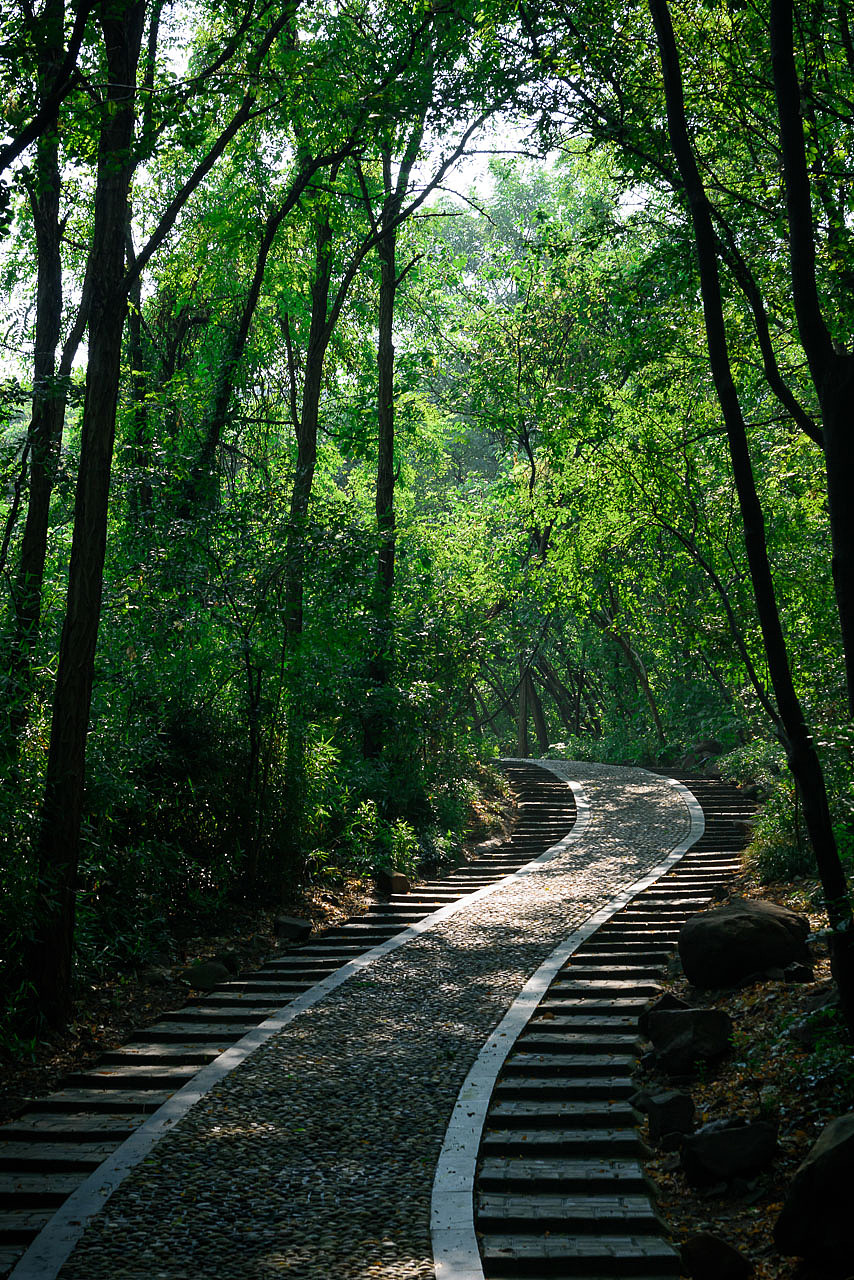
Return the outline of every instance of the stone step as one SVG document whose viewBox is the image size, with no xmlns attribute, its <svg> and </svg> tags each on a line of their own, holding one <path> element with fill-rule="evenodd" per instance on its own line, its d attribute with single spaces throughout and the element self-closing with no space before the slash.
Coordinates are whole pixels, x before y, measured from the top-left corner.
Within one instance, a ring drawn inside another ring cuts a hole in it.
<svg viewBox="0 0 854 1280">
<path fill-rule="evenodd" d="M 565 994 L 573 994 L 577 996 L 615 998 L 625 997 L 651 999 L 661 994 L 661 987 L 659 983 L 640 978 L 593 979 L 582 977 L 574 977 L 570 974 L 565 978 L 558 976 L 549 988 L 549 1000 L 558 998 Z"/>
<path fill-rule="evenodd" d="M 646 954 L 596 953 L 580 953 L 560 972 L 565 977 L 582 977 L 597 974 L 606 979 L 623 976 L 633 979 L 649 978 L 654 980 L 665 971 L 671 952 L 664 954 L 661 959 L 650 959 Z"/>
<path fill-rule="evenodd" d="M 615 1076 L 632 1071 L 637 1057 L 633 1054 L 615 1054 L 566 1052 L 562 1053 L 528 1051 L 521 1046 L 506 1060 L 501 1079 L 527 1074 L 533 1077 L 562 1075 L 568 1078 L 576 1074 L 584 1074 L 592 1076 Z"/>
<path fill-rule="evenodd" d="M 138 1035 L 140 1047 L 144 1047 L 146 1043 L 154 1043 L 160 1046 L 173 1045 L 177 1048 L 212 1042 L 227 1047 L 240 1038 L 253 1026 L 265 1019 L 261 1017 L 238 1021 L 222 1019 L 218 1021 L 209 1021 L 202 1017 L 196 1018 L 188 1016 L 185 1010 L 185 1020 L 180 1021 L 156 1023 L 133 1035 L 126 1048 L 130 1050 L 136 1047 Z M 140 1039 L 144 1034 L 146 1041 Z"/>
<path fill-rule="evenodd" d="M 70 1074 L 64 1082 L 69 1086 L 84 1089 L 96 1089 L 124 1091 L 130 1088 L 148 1091 L 176 1090 L 199 1071 L 199 1064 L 175 1065 L 165 1070 L 154 1072 L 150 1066 L 143 1064 L 129 1065 L 96 1067 L 88 1071 Z"/>
<path fill-rule="evenodd" d="M 30 1111 L 0 1128 L 0 1142 L 23 1142 L 35 1144 L 61 1142 L 79 1142 L 102 1141 L 106 1143 L 119 1143 L 130 1135 L 147 1118 L 143 1113 L 107 1114 L 80 1112 L 53 1112 Z"/>
<path fill-rule="evenodd" d="M 495 1101 L 514 1100 L 545 1100 L 556 1099 L 597 1101 L 627 1099 L 637 1091 L 629 1075 L 596 1077 L 580 1075 L 573 1077 L 561 1077 L 557 1079 L 545 1079 L 530 1075 L 513 1075 L 499 1080 L 495 1086 L 493 1094 Z"/>
<path fill-rule="evenodd" d="M 636 925 L 640 924 L 657 928 L 680 928 L 690 916 L 694 913 L 693 909 L 680 911 L 669 909 L 654 909 L 645 905 L 634 910 L 626 908 L 615 917 L 615 922 Z"/>
<path fill-rule="evenodd" d="M 67 1114 L 77 1113 L 82 1107 L 101 1113 L 153 1113 L 176 1091 L 174 1087 L 155 1090 L 99 1088 L 82 1087 L 62 1090 L 39 1099 L 33 1105 L 41 1112 L 59 1112 Z"/>
<path fill-rule="evenodd" d="M 6 1141 L 0 1144 L 0 1171 L 7 1172 L 11 1171 L 60 1173 L 81 1171 L 88 1172 L 98 1167 L 117 1146 L 116 1142 L 99 1143 L 85 1142 L 44 1142 L 33 1143 L 26 1141 L 16 1142 Z"/>
<path fill-rule="evenodd" d="M 26 1242 L 7 1244 L 0 1238 L 0 1276 L 6 1276 L 10 1272 L 21 1256 L 24 1250 Z"/>
<path fill-rule="evenodd" d="M 629 944 L 634 941 L 647 945 L 651 942 L 661 946 L 668 945 L 675 950 L 678 944 L 679 930 L 668 928 L 657 929 L 654 925 L 650 925 L 615 922 L 604 927 L 599 938 L 602 945 L 610 943 Z"/>
<path fill-rule="evenodd" d="M 631 936 L 610 938 L 601 936 L 597 933 L 591 941 L 595 943 L 596 951 L 601 954 L 609 954 L 632 955 L 642 957 L 655 952 L 669 956 L 675 948 L 672 944 L 654 937 L 648 938 L 640 938 Z"/>
<path fill-rule="evenodd" d="M 58 1172 L 47 1176 L 29 1172 L 15 1173 L 0 1170 L 0 1208 L 9 1209 L 18 1206 L 25 1208 L 47 1208 L 59 1206 L 80 1184 L 86 1176 L 86 1172 Z"/>
<path fill-rule="evenodd" d="M 4 1210 L 0 1212 L 0 1240 L 7 1244 L 17 1243 L 28 1244 L 50 1219 L 52 1212 L 51 1208 L 38 1209 Z"/>
<path fill-rule="evenodd" d="M 694 880 L 701 879 L 718 881 L 724 876 L 741 871 L 741 858 L 734 859 L 731 854 L 717 855 L 708 851 L 695 856 L 690 855 L 660 883 L 690 883 Z"/>
<path fill-rule="evenodd" d="M 517 1039 L 514 1054 L 547 1053 L 551 1054 L 588 1056 L 625 1053 L 631 1055 L 628 1061 L 633 1061 L 642 1044 L 637 1034 L 624 1033 L 606 1034 L 597 1033 L 590 1035 L 572 1031 L 564 1032 L 557 1030 L 551 1032 L 538 1028 L 532 1030 L 528 1029 Z"/>
<path fill-rule="evenodd" d="M 523 1155 L 526 1149 L 535 1158 L 550 1155 L 569 1155 L 580 1157 L 633 1155 L 637 1156 L 646 1149 L 635 1127 L 609 1128 L 585 1128 L 562 1126 L 551 1128 L 497 1128 L 485 1130 L 480 1150 L 486 1157 L 492 1154 Z"/>
<path fill-rule="evenodd" d="M 337 962 L 334 967 L 338 967 L 348 959 L 364 953 L 365 947 L 355 943 L 348 945 L 340 943 L 335 945 L 318 942 L 314 944 L 306 944 L 300 947 L 300 954 L 313 960 L 317 959 L 328 958 Z M 313 984 L 302 984 L 304 989 Z M 227 990 L 226 986 L 224 985 L 218 990 Z"/>
<path fill-rule="evenodd" d="M 612 1232 L 647 1234 L 662 1231 L 662 1225 L 647 1194 L 568 1194 L 544 1193 L 528 1194 L 517 1192 L 499 1193 L 493 1192 L 478 1195 L 475 1208 L 476 1227 L 479 1232 L 532 1231 L 562 1231 L 573 1234 L 603 1234 Z"/>
<path fill-rule="evenodd" d="M 650 1000 L 647 996 L 611 998 L 587 996 L 576 993 L 556 996 L 547 994 L 539 1004 L 538 1011 L 540 1017 L 546 1014 L 568 1015 L 576 1010 L 586 1016 L 599 1015 L 606 1016 L 610 1014 L 637 1017 L 649 1004 Z"/>
<path fill-rule="evenodd" d="M 478 1178 L 478 1187 L 481 1192 L 516 1189 L 531 1192 L 535 1190 L 567 1193 L 571 1191 L 612 1194 L 634 1192 L 649 1193 L 650 1185 L 638 1160 L 627 1158 L 507 1157 L 489 1156 L 482 1161 Z"/>
<path fill-rule="evenodd" d="M 633 1041 L 637 1039 L 637 1020 L 640 1013 L 637 1009 L 626 1015 L 587 1014 L 585 1006 L 581 1010 L 564 1013 L 551 1013 L 547 1011 L 540 1015 L 535 1015 L 528 1024 L 530 1034 L 537 1036 L 541 1034 L 569 1036 L 573 1034 L 586 1037 L 600 1037 L 625 1036 Z"/>
<path fill-rule="evenodd" d="M 458 901 L 460 897 L 465 895 L 458 891 L 449 891 L 444 893 L 417 893 L 413 892 L 411 896 L 414 902 L 424 905 L 425 908 L 436 909 L 442 906 Z"/>
<path fill-rule="evenodd" d="M 129 1043 L 121 1048 L 104 1053 L 99 1061 L 103 1064 L 115 1067 L 134 1066 L 141 1064 L 167 1066 L 170 1070 L 175 1066 L 194 1066 L 198 1068 L 212 1061 L 234 1041 L 224 1036 L 219 1032 L 220 1047 L 193 1043 L 171 1043 L 158 1040 L 154 1037 L 141 1041 Z"/>
<path fill-rule="evenodd" d="M 503 1128 L 538 1129 L 548 1130 L 564 1128 L 603 1129 L 625 1128 L 639 1122 L 639 1113 L 625 1100 L 595 1100 L 588 1097 L 577 1099 L 562 1098 L 512 1099 L 495 1098 L 489 1109 L 488 1124 Z"/>
<path fill-rule="evenodd" d="M 422 908 L 415 906 L 410 911 L 378 912 L 371 912 L 369 918 L 371 923 L 378 926 L 401 930 L 423 919 L 425 912 Z"/>
<path fill-rule="evenodd" d="M 397 932 L 402 931 L 400 927 L 388 927 L 371 923 L 353 923 L 326 931 L 322 936 L 329 942 L 334 942 L 340 939 L 356 939 L 363 942 L 374 944 L 387 940 Z"/>
<path fill-rule="evenodd" d="M 548 1277 L 561 1277 L 565 1280 L 598 1280 L 602 1277 L 644 1277 L 648 1280 L 669 1280 L 680 1275 L 679 1253 L 662 1238 L 636 1235 L 573 1235 L 557 1233 L 529 1238 L 522 1235 L 497 1234 L 485 1235 L 481 1242 L 481 1251 L 486 1275 L 531 1280 Z"/>
<path fill-rule="evenodd" d="M 215 992 L 199 1000 L 199 1004 L 191 1003 L 177 1011 L 161 1013 L 161 1023 L 170 1022 L 181 1023 L 189 1014 L 213 1021 L 240 1021 L 252 1026 L 275 1013 L 281 1006 L 271 1001 L 260 1002 L 249 998 Z"/>
<path fill-rule="evenodd" d="M 226 994 L 261 994 L 284 1003 L 314 986 L 316 982 L 309 980 L 303 981 L 289 978 L 285 980 L 276 974 L 268 977 L 252 977 L 219 984 L 216 991 Z M 355 948 L 359 954 L 365 948 Z"/>
</svg>

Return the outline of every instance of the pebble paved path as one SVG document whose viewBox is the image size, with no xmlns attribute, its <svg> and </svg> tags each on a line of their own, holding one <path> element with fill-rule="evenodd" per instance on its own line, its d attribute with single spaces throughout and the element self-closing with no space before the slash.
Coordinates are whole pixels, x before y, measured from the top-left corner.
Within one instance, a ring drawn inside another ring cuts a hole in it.
<svg viewBox="0 0 854 1280">
<path fill-rule="evenodd" d="M 543 762 L 560 776 L 578 781 L 591 808 L 585 836 L 535 874 L 511 881 L 378 961 L 299 1016 L 201 1100 L 122 1184 L 91 1224 L 60 1273 L 62 1280 L 193 1280 L 262 1280 L 279 1275 L 298 1280 L 433 1280 L 429 1206 L 435 1165 L 459 1089 L 482 1045 L 539 962 L 609 897 L 633 883 L 683 839 L 691 826 L 686 805 L 665 781 L 644 771 L 572 762 Z"/>
</svg>

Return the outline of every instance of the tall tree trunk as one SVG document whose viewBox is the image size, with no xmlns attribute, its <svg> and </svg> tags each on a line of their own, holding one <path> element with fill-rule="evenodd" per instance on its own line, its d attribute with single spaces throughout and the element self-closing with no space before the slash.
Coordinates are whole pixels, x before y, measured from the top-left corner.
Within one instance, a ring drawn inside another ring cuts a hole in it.
<svg viewBox="0 0 854 1280">
<path fill-rule="evenodd" d="M 377 404 L 378 450 L 376 490 L 376 516 L 379 539 L 376 572 L 372 597 L 372 650 L 368 663 L 369 694 L 365 716 L 363 748 L 366 759 L 376 759 L 381 755 L 389 727 L 389 713 L 384 704 L 391 672 L 392 626 L 391 622 L 395 571 L 394 368 L 393 324 L 397 283 L 395 218 L 401 202 L 392 194 L 386 200 L 382 221 L 386 228 L 377 246 L 380 269 L 377 357 Z M 390 181 L 390 156 L 383 157 L 384 172 Z"/>
<path fill-rule="evenodd" d="M 317 221 L 315 244 L 315 275 L 311 290 L 311 316 L 303 379 L 301 410 L 297 427 L 297 460 L 290 506 L 285 555 L 284 590 L 284 650 L 290 654 L 291 672 L 284 772 L 284 782 L 288 815 L 288 843 L 280 870 L 283 880 L 298 874 L 304 850 L 304 819 L 306 792 L 306 763 L 307 707 L 306 656 L 303 652 L 303 615 L 305 580 L 307 525 L 317 457 L 317 439 L 324 361 L 332 330 L 329 319 L 329 302 L 333 265 L 333 234 L 329 215 L 324 211 Z"/>
<path fill-rule="evenodd" d="M 549 747 L 549 734 L 542 704 L 532 677 L 531 669 L 527 666 L 525 676 L 527 688 L 527 694 L 533 718 L 540 754 L 545 755 Z"/>
<path fill-rule="evenodd" d="M 64 1024 L 71 1010 L 71 969 L 79 841 L 84 789 L 86 736 L 88 731 L 95 654 L 101 605 L 109 491 L 127 291 L 124 270 L 129 184 L 133 167 L 131 152 L 134 133 L 135 84 L 145 8 L 145 0 L 128 0 L 102 8 L 100 18 L 109 78 L 100 136 L 91 261 L 92 292 L 89 320 L 89 349 L 66 613 L 61 639 L 39 843 L 35 941 L 32 971 L 42 1013 L 52 1025 Z"/>
<path fill-rule="evenodd" d="M 572 733 L 575 724 L 577 733 L 578 705 L 578 700 L 560 679 L 552 666 L 544 656 L 538 656 L 536 666 L 542 677 L 546 688 L 553 699 L 565 728 Z"/>
<path fill-rule="evenodd" d="M 528 723 L 528 693 L 527 668 L 524 657 L 520 655 L 519 662 L 518 706 L 517 725 L 517 756 L 521 758 L 528 758 L 529 754 Z"/>
<path fill-rule="evenodd" d="M 62 317 L 62 282 L 60 204 L 61 185 L 58 123 L 55 117 L 38 138 L 33 177 L 28 183 L 35 235 L 37 262 L 36 318 L 32 410 L 28 433 L 29 455 L 29 482 L 28 503 L 17 572 L 12 587 L 14 623 L 9 660 L 9 757 L 16 759 L 18 740 L 26 725 L 30 710 L 32 653 L 39 634 L 49 518 L 49 510 L 64 415 L 64 391 L 56 382 L 56 361 Z M 46 93 L 55 80 L 63 53 L 63 4 L 54 0 L 44 8 L 39 20 L 43 51 L 38 78 Z"/>
<path fill-rule="evenodd" d="M 150 476 L 153 443 L 148 405 L 149 380 L 144 353 L 142 330 L 142 289 L 140 276 L 134 276 L 129 293 L 129 311 L 127 329 L 128 362 L 130 371 L 130 417 L 128 434 L 132 465 L 132 475 L 128 502 L 131 528 L 136 536 L 145 524 L 152 505 L 153 494 Z M 127 230 L 127 254 L 129 265 L 134 265 L 135 256 L 130 224 Z"/>
<path fill-rule="evenodd" d="M 744 530 L 745 543 L 755 600 L 778 710 L 784 728 L 789 766 L 802 795 L 805 822 L 813 846 L 831 928 L 831 962 L 848 1028 L 854 1035 L 854 919 L 845 876 L 837 851 L 821 765 L 794 686 L 768 558 L 763 515 L 754 480 L 744 420 L 731 371 L 716 253 L 716 244 L 709 206 L 690 140 L 685 113 L 681 71 L 667 0 L 649 0 L 660 53 L 671 143 L 689 203 L 699 268 L 710 366 L 725 425 Z"/>
<path fill-rule="evenodd" d="M 851 498 L 854 481 L 854 354 L 834 344 L 823 315 L 816 279 L 816 259 L 811 191 L 801 110 L 802 93 L 794 58 L 792 0 L 772 0 L 770 8 L 770 37 L 772 69 L 778 113 L 789 230 L 789 248 L 793 296 L 800 337 L 821 408 L 832 547 L 832 570 L 837 606 L 841 623 L 850 715 L 854 715 L 854 503 Z"/>
<path fill-rule="evenodd" d="M 367 759 L 379 759 L 392 727 L 388 690 L 392 669 L 393 630 L 392 617 L 394 590 L 396 525 L 394 503 L 396 476 L 394 464 L 395 422 L 394 385 L 394 324 L 397 289 L 400 282 L 397 266 L 397 229 L 412 170 L 422 143 L 426 106 L 422 106 L 421 113 L 415 120 L 395 178 L 391 150 L 387 148 L 382 152 L 383 203 L 378 226 L 377 253 L 380 266 L 377 354 L 377 413 L 378 441 L 376 495 L 376 516 L 379 541 L 376 571 L 371 604 L 373 619 L 372 649 L 368 661 L 369 690 L 363 732 L 363 751 Z"/>
</svg>

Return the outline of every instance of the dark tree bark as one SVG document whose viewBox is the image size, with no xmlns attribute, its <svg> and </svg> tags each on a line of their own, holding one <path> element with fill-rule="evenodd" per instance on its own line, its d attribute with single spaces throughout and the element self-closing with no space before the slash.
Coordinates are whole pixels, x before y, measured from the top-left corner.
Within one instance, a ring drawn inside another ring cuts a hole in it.
<svg viewBox="0 0 854 1280">
<path fill-rule="evenodd" d="M 81 435 L 81 452 L 76 497 L 66 616 L 61 638 L 38 852 L 38 882 L 32 974 L 43 1016 L 54 1026 L 66 1022 L 71 1006 L 70 984 L 76 884 L 86 748 L 96 644 L 100 617 L 110 476 L 114 439 L 122 338 L 126 308 L 125 245 L 134 122 L 135 83 L 145 9 L 144 0 L 105 5 L 100 15 L 108 78 L 99 146 L 91 272 L 88 364 Z"/>
<path fill-rule="evenodd" d="M 149 373 L 144 352 L 142 316 L 142 293 L 141 280 L 136 276 L 130 287 L 127 332 L 128 362 L 130 369 L 130 416 L 128 438 L 132 462 L 132 476 L 129 489 L 128 505 L 131 517 L 131 527 L 137 536 L 145 523 L 152 504 L 153 493 L 149 474 L 151 463 L 152 439 L 148 408 Z M 135 262 L 131 228 L 127 228 L 127 258 L 130 266 Z"/>
<path fill-rule="evenodd" d="M 795 689 L 777 604 L 765 537 L 764 518 L 755 485 L 744 421 L 730 363 L 713 227 L 707 199 L 688 132 L 678 51 L 666 0 L 648 0 L 660 51 L 670 140 L 688 199 L 699 269 L 710 365 L 725 426 L 744 529 L 745 544 L 758 616 L 779 714 L 784 728 L 789 766 L 802 795 L 804 817 L 815 855 L 831 929 L 831 960 L 847 1025 L 854 1035 L 854 923 L 845 875 L 837 851 L 821 765 Z"/>
<path fill-rule="evenodd" d="M 524 657 L 520 655 L 519 662 L 519 670 L 517 724 L 517 756 L 521 758 L 528 758 L 529 754 L 528 721 L 528 692 L 527 669 Z"/>
<path fill-rule="evenodd" d="M 413 128 L 395 180 L 392 171 L 392 153 L 386 149 L 382 155 L 384 200 L 378 227 L 377 253 L 380 267 L 377 355 L 377 415 L 378 437 L 376 494 L 376 516 L 379 539 L 376 572 L 371 604 L 373 616 L 373 648 L 368 660 L 369 689 L 364 720 L 363 751 L 367 759 L 379 759 L 392 726 L 387 694 L 392 668 L 393 632 L 392 617 L 395 569 L 396 525 L 394 503 L 396 476 L 394 463 L 395 419 L 394 386 L 394 324 L 396 297 L 400 279 L 397 268 L 397 231 L 413 165 L 418 155 L 423 135 L 423 115 Z"/>
<path fill-rule="evenodd" d="M 821 408 L 832 547 L 832 572 L 842 633 L 850 714 L 854 715 L 854 481 L 854 354 L 834 344 L 823 314 L 816 278 L 816 259 L 810 182 L 800 104 L 802 96 L 794 58 L 792 0 L 772 0 L 770 11 L 771 59 L 779 123 L 789 230 L 790 267 L 794 303 L 800 337 Z"/>
<path fill-rule="evenodd" d="M 16 758 L 18 740 L 28 720 L 32 651 L 39 633 L 50 502 L 64 416 L 64 389 L 57 385 L 56 370 L 62 311 L 62 282 L 60 204 L 61 185 L 58 124 L 55 114 L 38 137 L 33 174 L 27 182 L 35 234 L 37 265 L 36 320 L 31 419 L 28 431 L 29 457 L 29 484 L 27 510 L 17 571 L 12 587 L 14 626 L 9 664 L 9 756 Z M 49 86 L 55 82 L 63 49 L 63 3 L 52 0 L 41 13 L 42 56 L 38 79 L 49 96 Z"/>
<path fill-rule="evenodd" d="M 302 641 L 308 517 L 317 457 L 317 439 L 324 360 L 333 329 L 330 320 L 329 300 L 333 274 L 333 233 L 328 212 L 321 212 L 315 231 L 315 272 L 311 290 L 311 314 L 303 377 L 301 409 L 297 424 L 297 460 L 290 506 L 284 570 L 284 622 L 283 655 L 289 652 L 291 663 L 290 699 L 285 754 L 284 780 L 288 817 L 288 843 L 280 870 L 283 880 L 298 875 L 303 854 L 303 827 L 306 789 L 305 752 L 307 725 L 305 694 L 305 656 L 302 651 Z"/>
<path fill-rule="evenodd" d="M 545 755 L 549 747 L 549 733 L 542 703 L 532 677 L 531 669 L 527 666 L 525 674 L 528 701 L 530 706 L 539 748 L 541 755 Z"/>
<path fill-rule="evenodd" d="M 571 732 L 578 732 L 580 689 L 575 697 L 572 693 L 560 679 L 552 666 L 544 656 L 539 656 L 536 665 L 546 688 L 556 705 L 562 721 L 566 729 Z"/>
<path fill-rule="evenodd" d="M 368 661 L 369 688 L 364 723 L 363 753 L 369 759 L 377 759 L 381 756 L 389 725 L 389 714 L 383 703 L 390 679 L 393 637 L 391 621 L 395 573 L 394 448 L 394 350 L 393 335 L 395 300 L 397 286 L 396 249 L 397 232 L 393 221 L 401 203 L 391 188 L 391 157 L 386 153 L 383 157 L 383 171 L 387 194 L 382 216 L 384 231 L 377 248 L 380 270 L 377 359 L 377 404 L 378 452 L 376 491 L 376 516 L 379 541 L 375 582 L 372 596 L 373 650 Z"/>
</svg>

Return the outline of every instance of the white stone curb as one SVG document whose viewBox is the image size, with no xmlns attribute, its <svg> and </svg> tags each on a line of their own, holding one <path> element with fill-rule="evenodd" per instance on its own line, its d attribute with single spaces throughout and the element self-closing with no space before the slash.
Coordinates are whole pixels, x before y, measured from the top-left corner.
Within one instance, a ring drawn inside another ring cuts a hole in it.
<svg viewBox="0 0 854 1280">
<path fill-rule="evenodd" d="M 660 778 L 674 788 L 688 807 L 691 825 L 687 836 L 662 862 L 594 914 L 558 946 L 529 979 L 480 1052 L 461 1089 L 447 1129 L 434 1178 L 431 1212 L 431 1229 L 436 1280 L 484 1280 L 474 1224 L 474 1188 L 477 1160 L 483 1127 L 495 1083 L 509 1053 L 557 974 L 571 954 L 630 900 L 669 871 L 705 832 L 703 811 L 693 794 L 674 779 Z M 560 843 L 565 846 L 582 835 L 575 830 Z M 579 783 L 570 782 L 581 812 Z"/>
<path fill-rule="evenodd" d="M 568 835 L 522 868 L 451 903 L 344 965 L 280 1009 L 202 1069 L 168 1099 L 79 1186 L 50 1219 L 11 1272 L 8 1280 L 54 1280 L 88 1225 L 131 1171 L 146 1158 L 157 1142 L 179 1122 L 188 1111 L 264 1043 L 294 1020 L 302 1011 L 317 1004 L 338 987 L 375 962 L 466 907 L 515 881 L 537 872 L 584 834 L 589 822 L 589 809 L 581 790 L 576 783 L 567 783 L 575 797 L 577 815 L 574 827 Z"/>
</svg>

